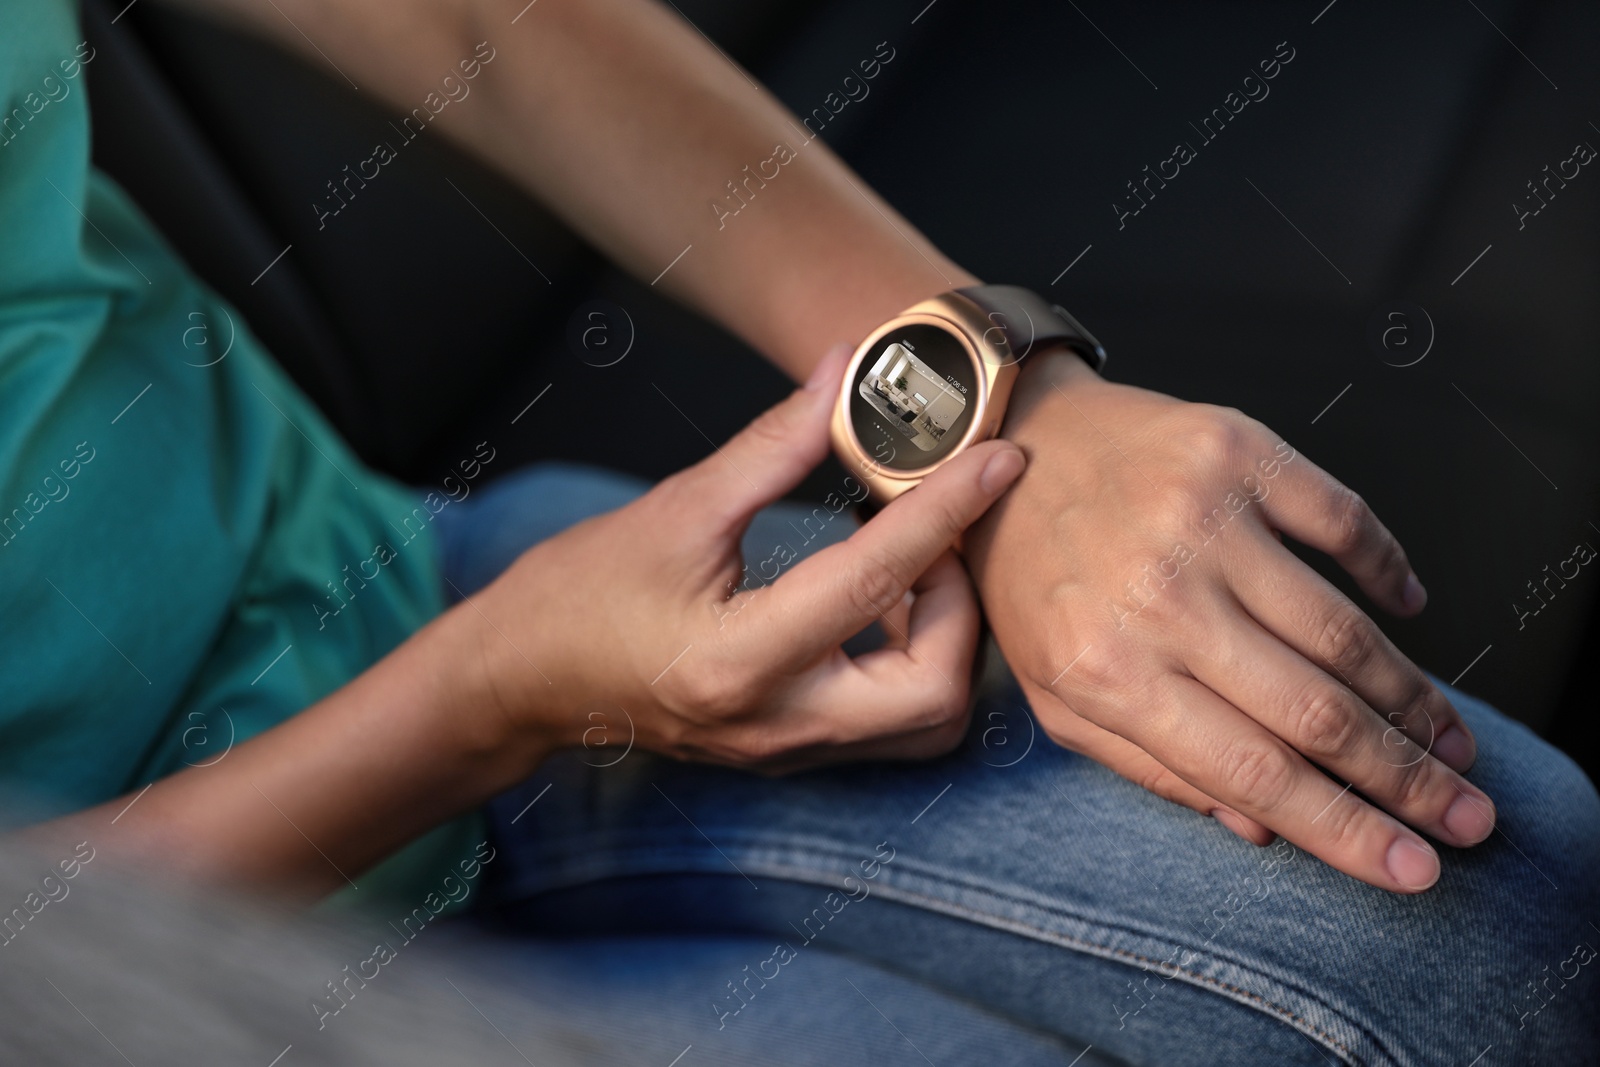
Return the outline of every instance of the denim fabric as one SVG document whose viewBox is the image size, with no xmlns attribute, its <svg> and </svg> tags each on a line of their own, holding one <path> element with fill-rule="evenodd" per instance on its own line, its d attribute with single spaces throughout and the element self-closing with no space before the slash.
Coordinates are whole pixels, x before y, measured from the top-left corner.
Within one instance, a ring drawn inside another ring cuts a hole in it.
<svg viewBox="0 0 1600 1067">
<path fill-rule="evenodd" d="M 579 1067 L 741 1067 L 837 1067 L 849 1063 L 880 1067 L 949 1067 L 1000 1062 L 1017 1067 L 1105 1067 L 1105 1062 L 1076 1044 L 1021 1026 L 962 997 L 940 993 L 921 982 L 853 957 L 813 948 L 768 986 L 771 1011 L 751 1011 L 721 1030 L 704 1006 L 708 997 L 773 954 L 772 938 L 704 933 L 553 938 L 506 931 L 491 924 L 457 921 L 439 927 L 440 937 L 419 952 L 415 973 L 449 976 L 515 1048 L 481 1061 L 459 1058 L 442 1062 Z M 458 995 L 435 976 L 434 983 L 450 999 Z"/>
<path fill-rule="evenodd" d="M 582 750 L 561 755 L 489 809 L 502 855 L 484 897 L 499 918 L 527 931 L 568 934 L 764 934 L 776 947 L 694 998 L 671 998 L 639 1010 L 704 1029 L 706 1046 L 731 1030 L 806 1009 L 809 987 L 786 977 L 812 957 L 849 954 L 918 981 L 930 991 L 924 1011 L 911 1002 L 894 1022 L 914 1042 L 944 1022 L 938 990 L 1042 1033 L 1061 1035 L 1132 1063 L 1578 1064 L 1600 1062 L 1600 801 L 1576 766 L 1525 728 L 1463 692 L 1445 689 L 1478 737 L 1480 758 L 1468 776 L 1496 800 L 1500 826 L 1487 842 L 1468 851 L 1440 847 L 1444 875 L 1433 891 L 1406 898 L 1360 884 L 1283 842 L 1257 850 L 1203 817 L 1165 802 L 1044 737 L 1014 686 L 980 700 L 966 745 L 948 757 L 918 764 L 858 764 L 774 780 L 631 753 L 623 759 Z M 627 499 L 631 483 L 615 476 L 536 467 L 494 485 L 455 514 L 445 537 L 454 574 L 498 572 L 523 544 Z M 782 506 L 763 514 L 764 536 L 784 526 Z"/>
</svg>

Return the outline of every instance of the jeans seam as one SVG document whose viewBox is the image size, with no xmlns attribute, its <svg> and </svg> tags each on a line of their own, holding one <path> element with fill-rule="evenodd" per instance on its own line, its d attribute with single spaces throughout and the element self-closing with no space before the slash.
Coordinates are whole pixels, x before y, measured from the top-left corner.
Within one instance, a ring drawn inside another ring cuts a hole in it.
<svg viewBox="0 0 1600 1067">
<path fill-rule="evenodd" d="M 1259 1010 L 1316 1039 L 1347 1062 L 1359 1063 L 1358 1053 L 1339 1037 L 1280 1003 L 1226 981 L 1182 968 L 1124 948 L 1049 929 L 1024 919 L 990 914 L 939 896 L 885 882 L 873 893 L 898 902 L 1051 943 L 1062 944 L 1105 959 L 1108 955 L 1151 965 L 1162 975 L 1166 967 L 1195 985 L 1232 995 L 1228 998 Z M 702 849 L 653 846 L 625 846 L 610 843 L 557 849 L 559 854 L 569 859 L 576 855 L 602 856 L 627 859 L 599 876 L 546 880 L 534 893 L 574 887 L 600 879 L 651 873 L 721 873 L 721 862 L 702 868 L 683 862 L 664 870 L 655 869 L 663 853 L 680 853 L 698 860 L 706 859 Z M 797 849 L 792 840 L 779 847 L 768 837 L 758 842 L 759 854 L 724 839 L 725 851 L 737 856 L 755 873 L 776 879 L 826 886 L 817 867 L 766 859 L 761 853 L 788 852 L 840 858 L 855 855 L 842 847 L 832 856 L 814 840 Z M 1394 1057 L 1380 1051 L 1384 1045 L 1370 1029 L 1305 989 L 1296 988 L 1299 993 L 1341 1019 L 1362 1036 L 1386 1061 L 1395 1062 Z M 949 881 L 969 891 L 989 893 L 1026 906 L 1040 905 L 1018 900 L 990 885 L 966 885 L 943 874 L 921 871 L 915 876 Z M 1169 936 L 1121 928 L 1114 924 L 1074 915 L 1075 922 L 1138 937 Z M 1250 971 L 1255 968 L 1240 959 L 1211 957 L 1224 966 Z M 557 844 L 560 840 L 545 840 L 541 845 Z M 1283 981 L 1263 973 L 1264 980 Z"/>
<path fill-rule="evenodd" d="M 1071 942 L 1093 952 L 1103 952 L 1154 966 L 1160 975 L 1164 966 L 1190 979 L 1196 984 L 1227 990 L 1256 1002 L 1263 1010 L 1310 1030 L 1348 1060 L 1354 1060 L 1356 1052 L 1334 1035 L 1289 1009 L 1258 994 L 1221 980 L 1180 968 L 1130 950 L 1055 931 L 1018 919 L 993 916 L 965 906 L 911 890 L 889 887 L 882 895 L 936 911 L 943 910 L 982 925 L 1003 926 L 1047 942 Z M 1228 961 L 1230 966 L 1245 966 L 1235 961 Z M 1365 1028 L 1351 1022 L 1365 1033 Z"/>
</svg>

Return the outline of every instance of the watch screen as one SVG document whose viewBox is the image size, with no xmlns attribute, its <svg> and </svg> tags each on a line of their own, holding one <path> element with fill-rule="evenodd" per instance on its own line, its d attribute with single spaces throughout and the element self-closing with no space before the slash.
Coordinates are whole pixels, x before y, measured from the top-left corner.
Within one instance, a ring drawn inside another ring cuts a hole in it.
<svg viewBox="0 0 1600 1067">
<path fill-rule="evenodd" d="M 911 324 L 891 331 L 875 343 L 858 367 L 851 395 L 850 416 L 857 439 L 871 459 L 889 469 L 910 470 L 933 465 L 950 452 L 964 435 L 972 417 L 976 394 L 975 368 L 966 348 L 953 334 L 935 325 Z"/>
</svg>

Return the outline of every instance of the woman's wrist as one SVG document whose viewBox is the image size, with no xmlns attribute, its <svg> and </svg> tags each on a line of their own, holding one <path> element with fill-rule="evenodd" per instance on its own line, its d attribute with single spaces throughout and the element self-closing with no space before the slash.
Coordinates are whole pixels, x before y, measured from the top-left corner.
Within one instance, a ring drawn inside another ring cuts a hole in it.
<svg viewBox="0 0 1600 1067">
<path fill-rule="evenodd" d="M 449 748 L 473 776 L 483 776 L 503 789 L 524 779 L 549 755 L 576 742 L 563 731 L 553 685 L 541 677 L 532 662 L 494 620 L 494 603 L 487 590 L 455 605 L 418 636 L 424 647 L 423 662 L 433 681 L 433 699 Z"/>
<path fill-rule="evenodd" d="M 1102 380 L 1084 358 L 1063 344 L 1037 352 L 1022 362 L 1010 399 L 1002 434 L 1012 439 L 1013 432 L 1026 438 L 1028 426 L 1038 421 L 1044 411 L 1082 387 Z"/>
<path fill-rule="evenodd" d="M 1008 405 L 1000 436 L 1023 449 L 1029 467 L 1012 491 L 968 530 L 961 551 L 983 597 L 1014 593 L 984 584 L 997 532 L 1009 515 L 1032 506 L 1030 485 L 1075 477 L 1071 462 L 1062 463 L 1071 453 L 1063 451 L 1062 425 L 1086 430 L 1081 412 L 1073 410 L 1087 392 L 1106 383 L 1082 357 L 1063 344 L 1030 354 L 1022 363 Z M 1078 461 L 1089 462 L 1086 454 Z"/>
<path fill-rule="evenodd" d="M 482 804 L 528 777 L 559 744 L 553 731 L 514 725 L 500 710 L 493 676 L 485 669 L 485 633 L 494 638 L 494 627 L 465 603 L 436 619 L 374 665 L 311 707 L 228 751 L 225 758 L 186 768 L 139 791 L 38 827 L 39 840 L 72 843 L 92 834 L 110 864 L 147 868 L 155 875 L 242 886 L 308 902 L 359 877 L 362 872 L 423 833 Z M 117 833 L 107 836 L 100 829 L 114 820 Z"/>
<path fill-rule="evenodd" d="M 746 269 L 768 272 L 772 277 L 763 290 L 762 335 L 747 335 L 747 339 L 797 381 L 804 381 L 826 350 L 840 342 L 853 346 L 879 325 L 916 303 L 950 290 L 980 284 L 976 277 L 952 263 L 916 233 L 907 238 L 875 216 L 858 229 L 850 242 L 840 238 L 831 252 L 818 254 L 804 276 L 814 281 L 827 280 L 815 286 L 809 299 L 790 273 L 771 270 L 770 257 L 758 256 Z M 740 324 L 723 320 L 725 326 L 736 329 Z"/>
</svg>

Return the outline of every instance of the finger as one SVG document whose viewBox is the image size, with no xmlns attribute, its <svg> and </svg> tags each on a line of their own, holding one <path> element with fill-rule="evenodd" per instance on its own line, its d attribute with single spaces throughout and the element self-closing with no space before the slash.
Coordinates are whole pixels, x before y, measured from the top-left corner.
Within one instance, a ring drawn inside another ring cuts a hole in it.
<svg viewBox="0 0 1600 1067">
<path fill-rule="evenodd" d="M 977 445 L 942 466 L 914 490 L 899 497 L 843 542 L 827 547 L 799 563 L 752 606 L 768 625 L 758 628 L 764 646 L 749 653 L 773 657 L 778 664 L 799 666 L 875 621 L 881 621 L 928 568 L 948 550 L 958 535 L 981 515 L 1019 477 L 1025 461 L 1019 448 L 1005 441 L 991 441 Z M 766 636 L 777 632 L 794 638 L 774 647 Z"/>
<path fill-rule="evenodd" d="M 1440 869 L 1437 854 L 1417 833 L 1320 772 L 1283 741 L 1193 678 L 1172 674 L 1164 684 L 1165 694 L 1151 715 L 1126 718 L 1127 738 L 1147 751 L 1162 751 L 1169 767 L 1188 782 L 1347 874 L 1390 892 L 1421 892 L 1437 881 Z"/>
<path fill-rule="evenodd" d="M 1355 579 L 1365 593 L 1386 610 L 1401 616 L 1412 616 L 1423 609 L 1427 595 L 1416 576 L 1401 545 L 1361 497 L 1301 455 L 1281 464 L 1284 480 L 1262 500 L 1265 518 L 1272 526 L 1296 540 L 1333 557 Z"/>
<path fill-rule="evenodd" d="M 877 737 L 901 735 L 950 724 L 965 717 L 979 626 L 979 609 L 968 575 L 955 555 L 946 549 L 913 582 L 907 628 L 900 632 L 890 628 L 891 637 L 899 637 L 900 647 L 885 647 L 851 659 L 833 660 L 807 676 L 804 696 L 790 712 L 817 724 L 830 744 L 841 745 Z"/>
<path fill-rule="evenodd" d="M 838 345 L 823 357 L 805 386 L 765 412 L 708 457 L 662 484 L 688 504 L 693 513 L 705 515 L 719 532 L 740 535 L 759 509 L 782 498 L 825 458 L 829 445 L 829 425 L 836 388 L 848 351 Z"/>
<path fill-rule="evenodd" d="M 959 747 L 968 730 L 971 715 L 962 715 L 946 725 L 839 745 L 820 744 L 794 749 L 758 765 L 734 764 L 745 769 L 752 769 L 764 775 L 777 776 L 854 762 L 909 762 L 924 761 L 948 754 Z"/>
<path fill-rule="evenodd" d="M 962 739 L 969 710 L 970 674 L 979 625 L 978 605 L 968 576 L 953 553 L 945 553 L 915 583 L 903 649 L 880 649 L 852 659 L 835 647 L 787 686 L 775 711 L 732 727 L 721 726 L 723 744 L 731 743 L 740 756 L 727 761 L 775 773 L 853 759 L 919 759 L 949 751 Z M 716 762 L 715 752 L 704 756 Z"/>
<path fill-rule="evenodd" d="M 1195 678 L 1287 743 L 1301 755 L 1348 782 L 1364 796 L 1408 824 L 1450 844 L 1463 848 L 1481 842 L 1493 829 L 1493 806 L 1488 797 L 1373 711 L 1361 697 L 1278 639 L 1241 610 L 1227 625 L 1213 629 L 1209 647 L 1188 663 Z"/>
<path fill-rule="evenodd" d="M 1258 846 L 1271 844 L 1276 835 L 1265 826 L 1228 807 L 1180 777 L 1154 757 L 1129 741 L 1082 718 L 1052 694 L 1030 683 L 1023 683 L 1030 704 L 1052 740 L 1099 763 L 1144 789 L 1171 802 L 1214 818 L 1223 826 L 1244 840 Z"/>
<path fill-rule="evenodd" d="M 945 695 L 938 698 L 950 701 L 948 713 L 928 714 L 929 703 L 918 705 L 909 717 L 873 719 L 882 705 L 850 708 L 827 701 L 839 692 L 821 690 L 809 691 L 783 712 L 723 723 L 701 735 L 689 734 L 680 739 L 676 747 L 683 758 L 774 775 L 854 761 L 923 760 L 948 753 L 959 745 L 967 730 L 970 709 Z"/>
<path fill-rule="evenodd" d="M 1476 743 L 1470 730 L 1442 692 L 1382 632 L 1380 628 L 1347 597 L 1291 553 L 1263 538 L 1262 564 L 1254 576 L 1234 582 L 1235 595 L 1254 620 L 1304 657 L 1333 674 L 1356 692 L 1390 728 L 1395 728 L 1457 772 L 1466 772 L 1476 759 Z"/>
</svg>

